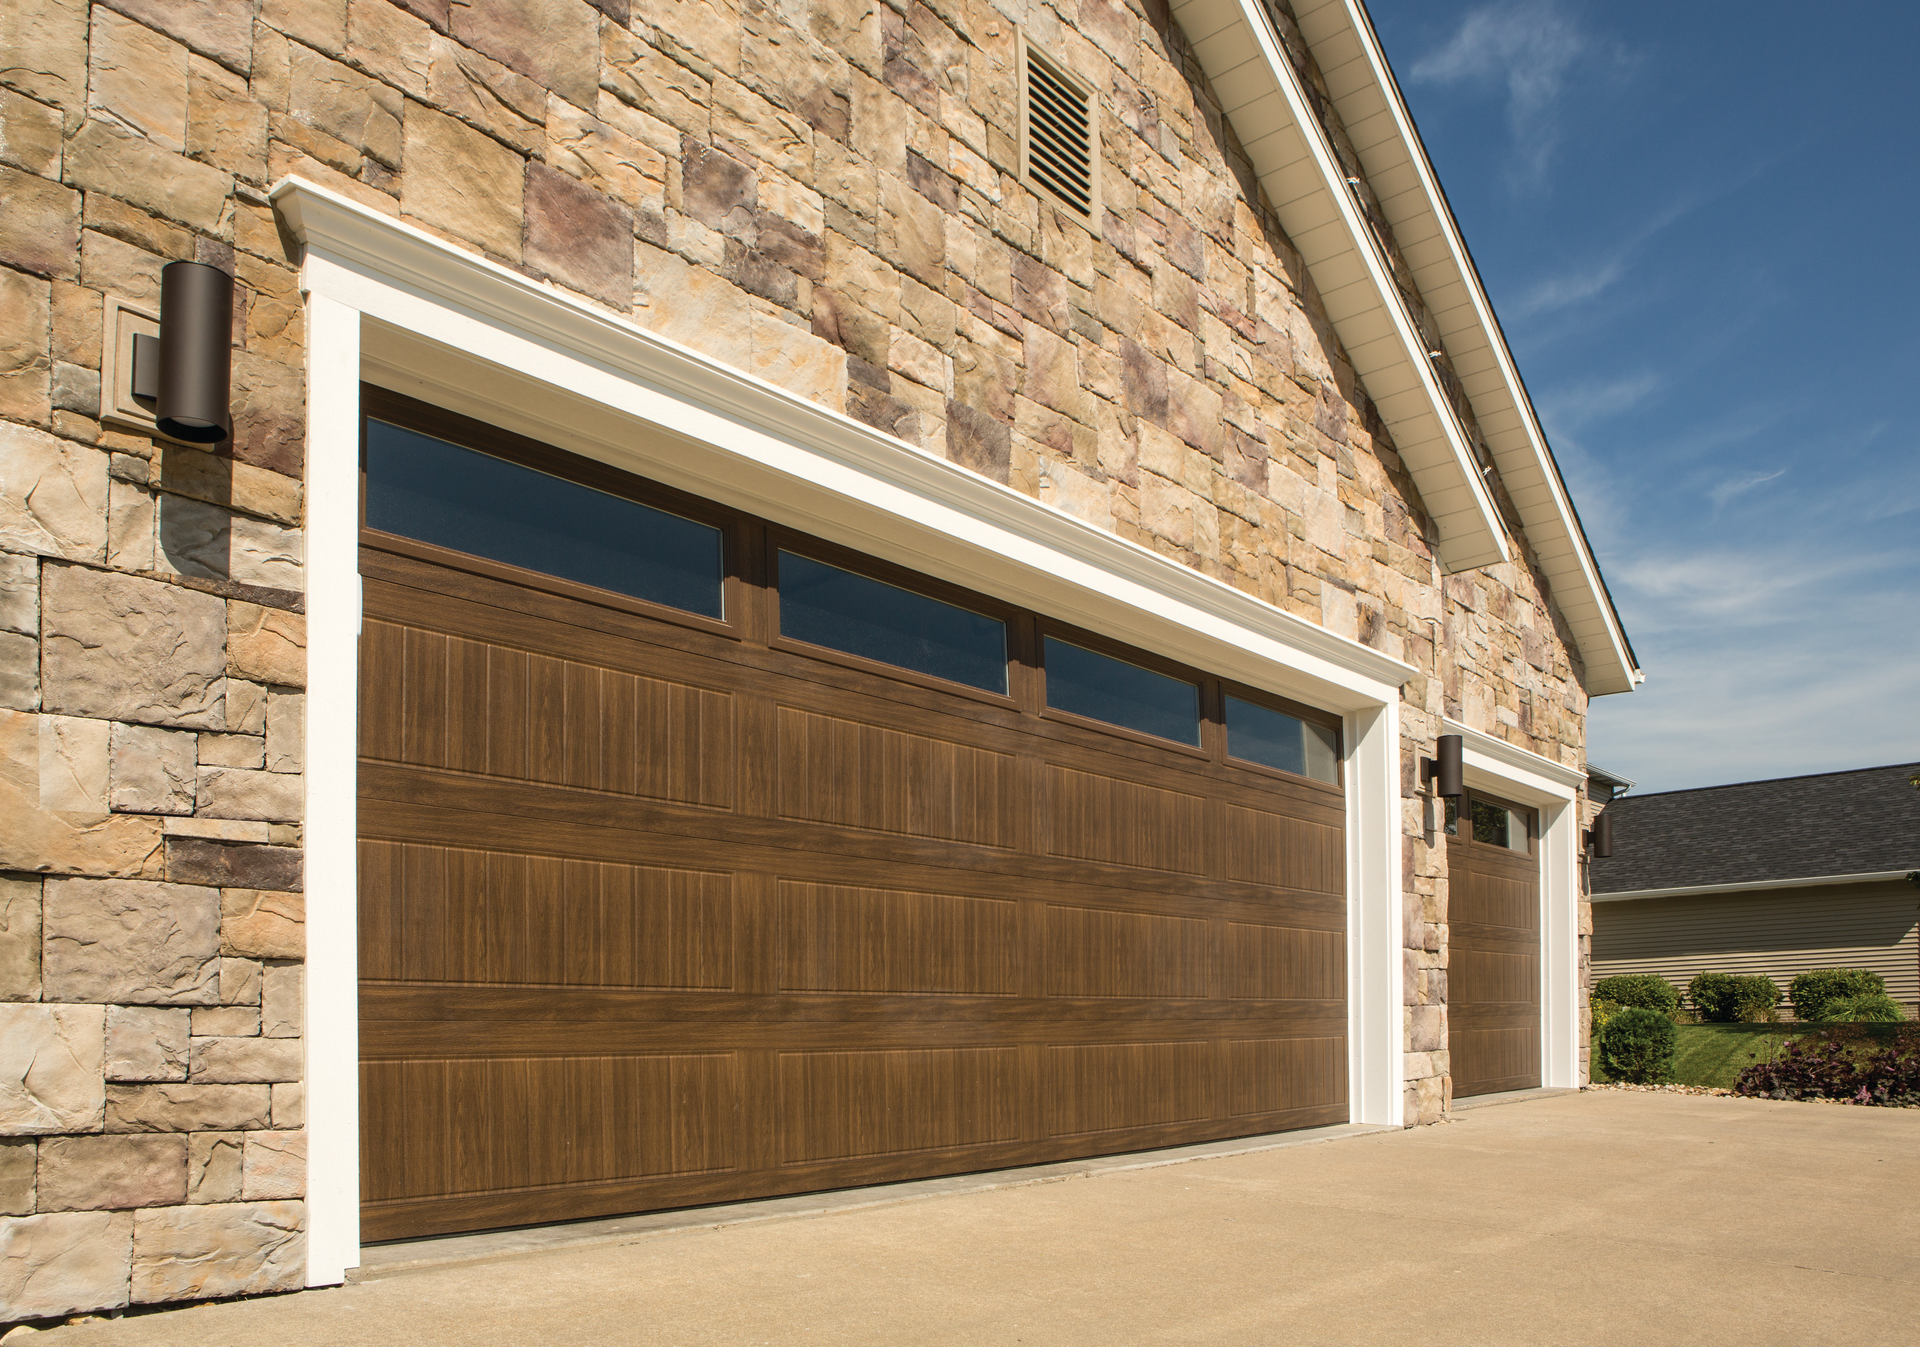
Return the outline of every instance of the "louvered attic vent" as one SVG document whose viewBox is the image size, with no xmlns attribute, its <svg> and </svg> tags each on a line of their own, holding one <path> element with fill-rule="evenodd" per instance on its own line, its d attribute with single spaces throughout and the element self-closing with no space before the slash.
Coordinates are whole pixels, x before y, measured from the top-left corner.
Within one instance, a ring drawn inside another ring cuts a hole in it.
<svg viewBox="0 0 1920 1347">
<path fill-rule="evenodd" d="M 1098 210 L 1098 184 L 1096 175 L 1097 105 L 1090 90 L 1029 47 L 1025 52 L 1024 151 L 1027 181 L 1051 194 L 1083 220 L 1090 223 Z"/>
</svg>

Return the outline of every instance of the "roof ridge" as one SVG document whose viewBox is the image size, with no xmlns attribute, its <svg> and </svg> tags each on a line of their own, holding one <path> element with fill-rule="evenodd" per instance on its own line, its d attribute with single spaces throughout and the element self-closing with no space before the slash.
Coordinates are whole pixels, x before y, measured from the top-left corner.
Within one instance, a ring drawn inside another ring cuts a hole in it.
<svg viewBox="0 0 1920 1347">
<path fill-rule="evenodd" d="M 1701 794 L 1711 791 L 1727 790 L 1760 785 L 1847 775 L 1864 774 L 1870 772 L 1910 769 L 1920 771 L 1920 761 L 1885 764 L 1861 768 L 1839 770 L 1716 784 L 1711 786 L 1684 788 L 1658 792 L 1644 791 L 1621 796 L 1619 802 L 1647 799 L 1680 794 Z"/>
</svg>

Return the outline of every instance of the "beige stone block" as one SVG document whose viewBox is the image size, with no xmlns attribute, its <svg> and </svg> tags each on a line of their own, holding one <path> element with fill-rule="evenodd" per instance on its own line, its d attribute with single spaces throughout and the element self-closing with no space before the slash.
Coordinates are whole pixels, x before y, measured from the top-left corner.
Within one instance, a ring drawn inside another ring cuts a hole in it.
<svg viewBox="0 0 1920 1347">
<path fill-rule="evenodd" d="M 187 816 L 193 811 L 196 780 L 196 735 L 190 732 L 115 723 L 110 740 L 109 808 L 121 812 Z"/>
<path fill-rule="evenodd" d="M 105 1125 L 108 1132 L 154 1132 L 235 1131 L 267 1127 L 270 1123 L 270 1094 L 267 1084 L 195 1084 L 157 1083 L 106 1086 Z"/>
<path fill-rule="evenodd" d="M 187 5 L 174 0 L 114 0 L 115 8 L 149 26 L 167 34 L 231 70 L 247 70 L 251 55 L 252 0 L 197 0 Z"/>
<path fill-rule="evenodd" d="M 203 767 L 198 773 L 197 811 L 204 816 L 260 820 L 296 820 L 300 818 L 304 802 L 303 785 L 300 776 L 237 768 Z"/>
<path fill-rule="evenodd" d="M 749 317 L 752 346 L 748 371 L 767 381 L 836 411 L 844 408 L 846 381 L 846 352 L 839 347 L 777 317 L 755 310 Z"/>
<path fill-rule="evenodd" d="M 299 590 L 303 583 L 301 531 L 232 512 L 223 506 L 163 493 L 159 498 L 158 568 L 179 574 L 204 578 L 224 579 L 271 588 Z"/>
<path fill-rule="evenodd" d="M 36 1135 L 96 1131 L 101 1127 L 104 1108 L 104 1007 L 0 1003 L 0 1135 Z"/>
<path fill-rule="evenodd" d="M 7 201 L 6 213 L 0 217 L 0 261 L 46 277 L 72 278 L 78 275 L 81 220 L 81 194 L 53 180 L 10 167 L 0 167 L 0 199 Z M 6 153 L 5 140 L 0 140 L 0 156 Z"/>
<path fill-rule="evenodd" d="M 49 710 L 97 717 L 216 729 L 223 728 L 226 662 L 225 623 L 227 605 L 213 596 L 156 581 L 65 567 L 47 567 L 43 573 L 43 697 Z"/>
<path fill-rule="evenodd" d="M 259 1032 L 268 1037 L 285 1038 L 299 1037 L 302 1033 L 303 1017 L 304 967 L 296 964 L 286 965 L 272 965 L 265 967 Z"/>
<path fill-rule="evenodd" d="M 108 455 L 25 426 L 0 422 L 0 546 L 8 550 L 98 563 L 105 559 Z"/>
<path fill-rule="evenodd" d="M 635 207 L 661 202 L 665 184 L 666 157 L 623 126 L 611 124 L 558 98 L 549 98 L 546 126 L 547 161 L 553 168 Z M 627 122 L 644 116 L 616 102 L 611 104 Z"/>
<path fill-rule="evenodd" d="M 199 1007 L 192 1011 L 192 1033 L 195 1038 L 210 1037 L 237 1037 L 260 1036 L 263 1013 L 260 1007 L 247 1005 Z"/>
<path fill-rule="evenodd" d="M 347 6 L 336 0 L 261 0 L 260 21 L 308 46 L 336 55 L 343 51 L 347 38 Z"/>
<path fill-rule="evenodd" d="M 217 505 L 226 505 L 288 525 L 298 525 L 302 516 L 301 484 L 295 479 L 257 466 L 187 446 L 168 443 L 157 446 L 155 486 L 164 491 Z M 259 276 L 265 269 L 243 268 Z"/>
<path fill-rule="evenodd" d="M 110 122 L 98 119 L 88 121 L 67 145 L 67 172 L 70 183 L 85 190 L 104 192 L 194 228 L 212 233 L 219 233 L 232 187 L 231 175 L 140 138 Z"/>
<path fill-rule="evenodd" d="M 186 1137 L 122 1134 L 44 1139 L 39 1146 L 38 1199 L 41 1211 L 118 1209 L 171 1205 L 187 1200 Z"/>
<path fill-rule="evenodd" d="M 543 147 L 543 130 L 548 93 L 544 86 L 471 48 L 437 35 L 432 41 L 426 102 L 471 124 L 484 126 L 495 136 L 524 153 L 537 154 Z"/>
<path fill-rule="evenodd" d="M 915 190 L 904 179 L 888 176 L 881 183 L 881 251 L 900 270 L 933 287 L 942 289 L 944 282 L 945 217 L 939 207 Z"/>
<path fill-rule="evenodd" d="M 276 1129 L 300 1128 L 305 1127 L 304 1086 L 302 1082 L 275 1083 L 272 1087 L 272 1106 L 273 1124 Z"/>
<path fill-rule="evenodd" d="M 31 1214 L 36 1208 L 37 1141 L 32 1138 L 0 1139 L 0 1215 L 14 1216 Z"/>
<path fill-rule="evenodd" d="M 124 1306 L 128 1299 L 133 1213 L 100 1211 L 41 1214 L 0 1222 L 0 1304 L 8 1318 L 35 1319 Z"/>
<path fill-rule="evenodd" d="M 89 49 L 89 114 L 121 124 L 170 151 L 185 149 L 189 52 L 183 45 L 102 5 L 93 9 Z"/>
<path fill-rule="evenodd" d="M 40 717 L 40 805 L 44 809 L 94 815 L 106 813 L 109 722 L 61 716 Z"/>
<path fill-rule="evenodd" d="M 714 274 L 688 264 L 683 258 L 641 241 L 635 244 L 635 320 L 659 334 L 741 368 L 751 363 L 751 335 L 748 329 L 749 304 L 747 294 Z"/>
<path fill-rule="evenodd" d="M 19 633 L 36 637 L 39 632 L 39 563 L 33 555 L 0 554 L 0 631 Z"/>
<path fill-rule="evenodd" d="M 350 0 L 347 9 L 346 55 L 349 60 L 385 82 L 422 101 L 427 101 L 429 64 L 434 32 L 422 18 L 386 0 Z"/>
<path fill-rule="evenodd" d="M 162 858 L 159 825 L 150 818 L 69 813 L 40 807 L 41 783 L 39 717 L 30 713 L 0 710 L 0 818 L 7 822 L 0 830 L 0 869 L 132 877 L 157 872 Z"/>
<path fill-rule="evenodd" d="M 228 602 L 228 667 L 231 674 L 263 683 L 297 687 L 305 684 L 305 628 L 303 615 L 236 601 Z"/>
<path fill-rule="evenodd" d="M 220 962 L 222 1003 L 232 1005 L 259 1005 L 263 998 L 263 983 L 262 964 L 257 960 L 235 957 L 223 956 Z"/>
<path fill-rule="evenodd" d="M 0 87 L 0 161 L 52 180 L 58 180 L 63 137 L 59 110 Z"/>
<path fill-rule="evenodd" d="M 51 285 L 47 280 L 0 268 L 0 415 L 47 424 L 51 416 L 51 360 L 48 352 L 51 339 Z"/>
<path fill-rule="evenodd" d="M 111 477 L 108 485 L 107 538 L 106 565 L 115 570 L 149 571 L 155 568 L 155 553 L 157 514 L 154 496 L 145 487 Z"/>
<path fill-rule="evenodd" d="M 240 1199 L 243 1164 L 244 1134 L 228 1132 L 203 1132 L 192 1134 L 188 1139 L 187 1172 L 187 1202 L 196 1204 L 231 1202 Z"/>
<path fill-rule="evenodd" d="M 299 959 L 305 956 L 304 921 L 304 895 L 299 893 L 231 888 L 221 891 L 221 953 L 230 956 L 265 958 Z"/>
<path fill-rule="evenodd" d="M 243 1199 L 251 1201 L 295 1198 L 304 1197 L 306 1169 L 306 1134 L 303 1130 L 251 1132 L 246 1133 L 242 1195 Z"/>
<path fill-rule="evenodd" d="M 121 1082 L 184 1081 L 187 1076 L 190 1029 L 189 1010 L 143 1006 L 112 1006 L 107 1009 L 105 1075 L 108 1080 Z"/>
<path fill-rule="evenodd" d="M 265 735 L 268 698 L 268 689 L 259 683 L 230 677 L 228 681 L 227 706 L 228 729 L 233 732 Z"/>
<path fill-rule="evenodd" d="M 196 838 L 249 843 L 265 843 L 269 841 L 270 824 L 256 821 L 196 818 L 192 817 L 169 817 L 161 820 L 163 834 L 170 838 Z M 193 774 L 189 771 L 189 781 Z"/>
<path fill-rule="evenodd" d="M 39 643 L 34 637 L 13 633 L 0 633 L 0 707 L 31 711 L 39 706 Z"/>
<path fill-rule="evenodd" d="M 269 1039 L 256 1037 L 194 1039 L 191 1043 L 190 1080 L 195 1083 L 213 1084 L 293 1081 L 301 1077 L 303 1064 L 302 1046 L 298 1039 Z"/>
<path fill-rule="evenodd" d="M 265 740 L 258 736 L 235 734 L 200 734 L 198 738 L 198 762 L 200 766 L 212 766 L 259 770 L 264 768 L 265 756 Z"/>
<path fill-rule="evenodd" d="M 304 694 L 276 691 L 269 694 L 267 715 L 266 764 L 268 770 L 283 773 L 298 773 L 302 771 L 304 735 Z"/>
<path fill-rule="evenodd" d="M 37 1001 L 41 991 L 40 959 L 41 943 L 41 881 L 36 878 L 0 876 L 0 1001 Z"/>
<path fill-rule="evenodd" d="M 135 1212 L 130 1290 L 134 1304 L 257 1294 L 301 1288 L 305 1271 L 304 1203 L 299 1201 L 195 1205 Z"/>
<path fill-rule="evenodd" d="M 247 181 L 263 182 L 267 175 L 268 109 L 254 99 L 245 79 L 207 58 L 195 56 L 190 63 L 186 151 L 193 158 L 225 170 Z"/>
<path fill-rule="evenodd" d="M 75 120 L 84 106 L 87 84 L 88 0 L 11 0 L 0 8 L 0 52 L 7 53 L 1 78 L 10 86 L 37 99 L 66 108 Z"/>
<path fill-rule="evenodd" d="M 409 167 L 402 180 L 401 207 L 404 214 L 439 227 L 504 259 L 517 260 L 520 254 L 523 181 L 523 163 L 518 155 L 453 118 L 416 106 L 406 115 L 405 161 Z"/>
<path fill-rule="evenodd" d="M 709 80 L 620 25 L 609 23 L 601 25 L 599 79 L 601 87 L 620 101 L 704 141 L 709 130 L 711 97 Z"/>
<path fill-rule="evenodd" d="M 813 132 L 806 122 L 777 108 L 752 90 L 724 75 L 714 76 L 711 132 L 716 142 L 730 144 L 759 163 L 798 180 L 810 180 L 813 168 Z"/>
<path fill-rule="evenodd" d="M 392 168 L 399 167 L 404 95 L 343 64 L 297 44 L 291 50 L 289 100 L 289 114 Z"/>
<path fill-rule="evenodd" d="M 218 1003 L 219 891 L 206 887 L 137 880 L 51 879 L 43 885 L 43 994 L 51 1001 L 109 1001 L 126 1004 L 205 1005 Z"/>
</svg>

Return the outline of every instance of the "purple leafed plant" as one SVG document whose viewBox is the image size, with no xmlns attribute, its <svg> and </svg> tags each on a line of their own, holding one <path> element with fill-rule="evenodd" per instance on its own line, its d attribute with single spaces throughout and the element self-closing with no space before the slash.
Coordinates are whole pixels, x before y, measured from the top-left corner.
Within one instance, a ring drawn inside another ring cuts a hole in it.
<svg viewBox="0 0 1920 1347">
<path fill-rule="evenodd" d="M 1788 1040 L 1774 1056 L 1745 1068 L 1734 1085 L 1735 1094 L 1782 1099 L 1829 1099 L 1876 1106 L 1920 1106 L 1920 1024 L 1897 1026 L 1835 1025 L 1800 1039 Z"/>
</svg>

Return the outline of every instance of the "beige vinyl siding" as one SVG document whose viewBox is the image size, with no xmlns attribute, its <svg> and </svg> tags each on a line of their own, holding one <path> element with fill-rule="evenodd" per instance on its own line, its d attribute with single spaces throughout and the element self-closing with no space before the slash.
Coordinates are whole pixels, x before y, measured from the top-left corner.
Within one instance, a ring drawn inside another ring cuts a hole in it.
<svg viewBox="0 0 1920 1347">
<path fill-rule="evenodd" d="M 1683 988 L 1698 972 L 1765 973 L 1785 988 L 1795 974 L 1814 968 L 1856 967 L 1878 972 L 1886 981 L 1889 994 L 1913 1010 L 1920 1005 L 1920 891 L 1902 879 L 1893 882 L 1593 903 L 1592 974 L 1594 980 L 1620 973 L 1656 973 Z"/>
</svg>

